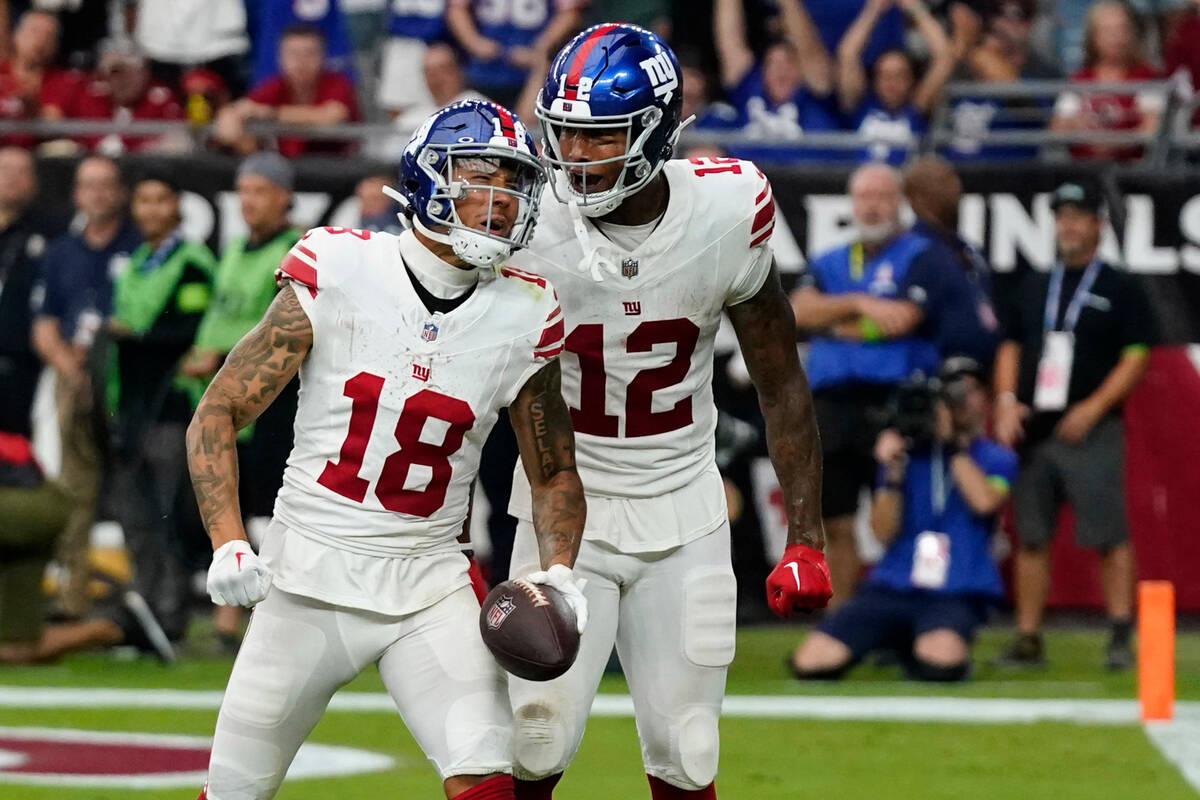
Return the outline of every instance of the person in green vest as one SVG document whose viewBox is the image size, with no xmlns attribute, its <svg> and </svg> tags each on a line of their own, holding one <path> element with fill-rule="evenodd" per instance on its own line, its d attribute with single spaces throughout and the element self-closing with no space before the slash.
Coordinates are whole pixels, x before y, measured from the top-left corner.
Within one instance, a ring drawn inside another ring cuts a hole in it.
<svg viewBox="0 0 1200 800">
<path fill-rule="evenodd" d="M 196 335 L 195 343 L 184 364 L 184 375 L 208 381 L 216 373 L 228 352 L 262 317 L 277 291 L 274 274 L 285 254 L 300 238 L 301 232 L 289 224 L 288 215 L 292 203 L 293 171 L 291 165 L 275 152 L 259 152 L 244 159 L 237 172 L 236 185 L 240 209 L 249 234 L 231 241 L 222 254 L 217 270 L 213 299 Z M 299 383 L 294 379 L 267 411 L 256 421 L 251 432 L 243 431 L 238 443 L 241 512 L 253 537 L 265 528 L 272 514 L 275 499 L 292 445 L 292 433 Z M 223 606 L 213 618 L 218 634 L 232 643 L 236 641 L 240 617 L 239 609 Z"/>
<path fill-rule="evenodd" d="M 193 409 L 187 380 L 179 376 L 180 362 L 192 343 L 211 297 L 216 260 L 206 245 L 186 240 L 181 228 L 180 189 L 168 174 L 148 173 L 137 179 L 132 192 L 132 217 L 145 242 L 131 254 L 128 266 L 115 281 L 113 311 L 108 327 L 116 359 L 108 389 L 114 461 L 114 497 L 134 570 L 134 588 L 144 597 L 171 640 L 184 633 L 189 592 L 176 525 L 177 500 L 186 477 L 185 430 Z"/>
</svg>

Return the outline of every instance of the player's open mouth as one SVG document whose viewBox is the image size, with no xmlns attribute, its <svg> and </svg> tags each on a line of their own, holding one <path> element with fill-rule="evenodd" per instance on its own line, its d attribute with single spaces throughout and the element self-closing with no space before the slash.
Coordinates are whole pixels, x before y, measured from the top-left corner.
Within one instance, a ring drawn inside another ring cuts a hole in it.
<svg viewBox="0 0 1200 800">
<path fill-rule="evenodd" d="M 607 180 L 604 176 L 595 174 L 586 174 L 585 172 L 572 170 L 568 173 L 569 179 L 572 189 L 578 193 L 596 193 L 602 191 L 607 188 Z"/>
<path fill-rule="evenodd" d="M 502 235 L 506 235 L 510 226 L 507 221 L 501 219 L 491 218 L 478 227 L 485 232 Z"/>
</svg>

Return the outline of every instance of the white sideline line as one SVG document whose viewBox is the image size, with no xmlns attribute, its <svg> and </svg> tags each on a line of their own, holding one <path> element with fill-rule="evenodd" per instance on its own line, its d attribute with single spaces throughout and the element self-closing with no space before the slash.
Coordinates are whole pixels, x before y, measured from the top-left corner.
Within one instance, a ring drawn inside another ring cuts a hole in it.
<svg viewBox="0 0 1200 800">
<path fill-rule="evenodd" d="M 722 716 L 744 718 L 911 721 L 994 724 L 1052 721 L 1099 724 L 1136 724 L 1139 720 L 1138 704 L 1132 700 L 1011 699 L 1007 698 L 818 696 L 780 695 L 772 696 L 728 695 L 724 702 Z M 199 690 L 0 686 L 0 708 L 123 708 L 217 710 L 223 695 L 221 691 Z M 329 711 L 359 713 L 394 712 L 394 703 L 386 693 L 343 692 L 334 696 Z M 629 717 L 633 715 L 632 699 L 626 694 L 602 694 L 597 696 L 591 713 L 604 717 Z M 1200 702 L 1177 702 L 1178 715 L 1200 721 Z"/>
<path fill-rule="evenodd" d="M 729 695 L 724 700 L 722 716 L 730 718 L 816 719 L 854 721 L 895 721 L 991 724 L 1055 721 L 1083 724 L 1138 724 L 1140 710 L 1135 700 L 1016 699 L 1012 698 L 818 696 L 777 695 L 773 696 Z M 196 690 L 0 686 L 0 708 L 41 709 L 84 709 L 117 708 L 217 710 L 224 692 Z M 1148 738 L 1196 791 L 1200 792 L 1200 701 L 1176 702 L 1176 720 L 1144 725 Z M 330 711 L 358 713 L 392 713 L 395 705 L 386 693 L 342 692 L 332 699 Z M 604 717 L 629 717 L 633 715 L 632 699 L 628 695 L 602 694 L 596 697 L 591 714 Z"/>
</svg>

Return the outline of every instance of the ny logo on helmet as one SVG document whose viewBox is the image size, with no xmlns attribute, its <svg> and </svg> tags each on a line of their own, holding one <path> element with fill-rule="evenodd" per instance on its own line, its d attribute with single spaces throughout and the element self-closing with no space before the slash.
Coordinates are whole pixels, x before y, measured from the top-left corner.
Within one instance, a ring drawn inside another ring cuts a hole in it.
<svg viewBox="0 0 1200 800">
<path fill-rule="evenodd" d="M 653 57 L 643 60 L 639 65 L 647 74 L 654 88 L 655 97 L 662 97 L 665 103 L 670 103 L 673 93 L 679 86 L 678 77 L 673 64 L 665 53 L 659 53 Z"/>
</svg>

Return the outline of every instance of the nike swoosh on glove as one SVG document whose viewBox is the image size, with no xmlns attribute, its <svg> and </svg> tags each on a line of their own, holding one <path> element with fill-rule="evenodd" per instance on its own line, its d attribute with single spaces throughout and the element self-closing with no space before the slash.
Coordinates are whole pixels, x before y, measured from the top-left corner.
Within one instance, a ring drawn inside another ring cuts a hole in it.
<svg viewBox="0 0 1200 800">
<path fill-rule="evenodd" d="M 207 576 L 207 590 L 213 602 L 218 605 L 241 606 L 251 607 L 264 599 L 270 589 L 273 576 L 269 568 L 253 551 L 247 541 L 238 539 L 228 542 L 216 550 Z"/>
<path fill-rule="evenodd" d="M 531 583 L 551 586 L 561 592 L 569 605 L 575 613 L 578 633 L 583 634 L 588 618 L 587 600 L 582 591 L 587 583 L 586 579 L 575 579 L 571 568 L 561 564 L 555 564 L 545 571 L 534 572 L 524 577 Z"/>
<path fill-rule="evenodd" d="M 768 606 L 780 617 L 788 618 L 796 611 L 808 611 L 824 608 L 832 597 L 831 578 L 824 554 L 803 544 L 794 544 L 787 547 L 781 560 L 766 580 Z"/>
</svg>

